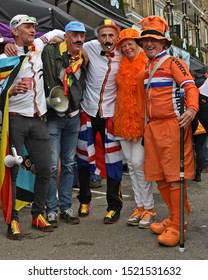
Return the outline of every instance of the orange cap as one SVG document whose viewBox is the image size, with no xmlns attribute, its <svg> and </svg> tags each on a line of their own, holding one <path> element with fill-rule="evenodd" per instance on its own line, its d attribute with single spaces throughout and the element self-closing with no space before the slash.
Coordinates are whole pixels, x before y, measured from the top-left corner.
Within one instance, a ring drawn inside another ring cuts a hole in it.
<svg viewBox="0 0 208 280">
<path fill-rule="evenodd" d="M 172 39 L 170 38 L 169 37 L 169 28 L 167 23 L 164 18 L 157 16 L 149 16 L 137 23 L 142 25 L 140 38 L 135 41 L 140 45 L 141 39 L 150 37 L 154 38 L 158 40 L 162 40 L 165 39 L 167 43 L 167 46 L 170 47 Z"/>
<path fill-rule="evenodd" d="M 117 49 L 118 49 L 121 43 L 124 39 L 132 39 L 134 40 L 140 38 L 140 35 L 138 31 L 132 28 L 128 28 L 124 29 L 120 32 L 119 37 L 119 39 L 116 44 Z"/>
</svg>

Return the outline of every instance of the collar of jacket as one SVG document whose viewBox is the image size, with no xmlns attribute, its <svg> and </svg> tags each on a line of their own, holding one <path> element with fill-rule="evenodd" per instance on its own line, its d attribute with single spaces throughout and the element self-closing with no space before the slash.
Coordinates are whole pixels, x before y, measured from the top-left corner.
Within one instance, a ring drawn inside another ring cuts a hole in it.
<svg viewBox="0 0 208 280">
<path fill-rule="evenodd" d="M 68 54 L 67 45 L 66 41 L 64 41 L 60 43 L 59 46 L 59 50 L 61 57 L 63 54 L 63 53 L 67 52 Z M 80 49 L 79 54 L 79 56 L 82 57 L 82 52 Z"/>
</svg>

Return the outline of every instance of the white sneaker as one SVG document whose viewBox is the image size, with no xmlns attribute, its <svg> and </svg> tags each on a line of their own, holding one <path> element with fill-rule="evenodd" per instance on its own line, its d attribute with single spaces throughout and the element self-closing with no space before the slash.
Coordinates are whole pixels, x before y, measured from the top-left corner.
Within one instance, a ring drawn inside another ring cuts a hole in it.
<svg viewBox="0 0 208 280">
<path fill-rule="evenodd" d="M 62 213 L 60 213 L 60 218 L 61 220 L 71 224 L 78 224 L 80 223 L 80 219 L 78 217 L 74 216 L 73 211 L 71 208 L 69 208 Z"/>
<path fill-rule="evenodd" d="M 144 211 L 141 217 L 139 224 L 139 228 L 149 228 L 150 224 L 155 221 L 156 213 L 153 211 Z"/>
<path fill-rule="evenodd" d="M 141 210 L 137 208 L 135 208 L 132 214 L 129 218 L 126 223 L 129 225 L 138 226 L 139 224 L 139 222 L 141 218 L 142 214 L 144 211 L 145 210 Z"/>
<path fill-rule="evenodd" d="M 47 221 L 55 228 L 57 228 L 59 224 L 60 218 L 58 213 L 54 211 L 52 211 L 48 213 L 47 217 Z"/>
</svg>

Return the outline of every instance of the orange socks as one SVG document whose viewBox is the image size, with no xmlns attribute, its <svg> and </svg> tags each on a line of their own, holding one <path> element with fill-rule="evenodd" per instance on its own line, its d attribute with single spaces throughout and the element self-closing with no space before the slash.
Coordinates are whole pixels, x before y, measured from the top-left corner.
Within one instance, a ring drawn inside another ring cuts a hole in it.
<svg viewBox="0 0 208 280">
<path fill-rule="evenodd" d="M 158 186 L 158 189 L 161 195 L 169 210 L 170 214 L 170 218 L 171 220 L 173 215 L 172 210 L 171 199 L 170 192 L 170 188 L 171 188 L 170 184 L 166 183 L 166 184 Z"/>
<path fill-rule="evenodd" d="M 173 215 L 172 224 L 175 228 L 179 230 L 180 226 L 180 188 L 171 188 L 170 191 L 171 203 L 173 211 Z M 187 215 L 190 215 L 190 206 L 188 201 L 187 192 L 186 184 L 184 182 L 184 205 L 185 211 Z"/>
<path fill-rule="evenodd" d="M 166 183 L 166 184 L 158 186 L 158 189 L 161 195 L 169 210 L 170 214 L 170 220 L 172 220 L 172 223 L 178 230 L 180 226 L 180 188 L 173 187 L 172 188 L 170 184 Z M 190 215 L 190 206 L 188 201 L 187 192 L 186 182 L 184 182 L 184 207 L 187 215 Z"/>
</svg>

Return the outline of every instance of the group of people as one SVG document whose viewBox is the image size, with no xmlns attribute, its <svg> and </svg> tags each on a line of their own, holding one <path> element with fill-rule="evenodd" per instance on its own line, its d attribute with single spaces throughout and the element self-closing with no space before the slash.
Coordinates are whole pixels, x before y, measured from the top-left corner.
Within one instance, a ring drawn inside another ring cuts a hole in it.
<svg viewBox="0 0 208 280">
<path fill-rule="evenodd" d="M 184 178 L 194 178 L 194 157 L 192 143 L 191 123 L 198 110 L 198 99 L 199 91 L 186 65 L 181 59 L 168 55 L 166 51 L 171 46 L 171 39 L 165 36 L 169 28 L 165 20 L 158 16 L 149 16 L 140 21 L 142 33 L 132 28 L 120 29 L 111 19 L 104 19 L 95 30 L 96 39 L 85 42 L 86 29 L 83 23 L 75 21 L 67 24 L 64 32 L 54 30 L 35 40 L 35 31 L 36 19 L 23 15 L 18 15 L 11 20 L 10 25 L 16 44 L 7 50 L 7 55 L 16 51 L 18 56 L 23 55 L 26 46 L 28 46 L 25 59 L 9 91 L 10 144 L 14 145 L 19 155 L 24 143 L 34 163 L 36 171 L 34 191 L 34 200 L 31 211 L 33 226 L 43 231 L 53 231 L 58 225 L 59 219 L 74 224 L 80 223 L 80 217 L 87 217 L 90 213 L 90 205 L 92 197 L 90 187 L 90 177 L 92 173 L 101 174 L 104 165 L 107 182 L 107 212 L 102 220 L 106 224 L 113 224 L 118 221 L 123 205 L 121 186 L 123 158 L 127 162 L 136 206 L 127 221 L 127 225 L 135 225 L 141 228 L 148 228 L 158 235 L 158 243 L 167 246 L 176 246 L 180 241 L 180 127 L 184 127 Z M 17 175 L 19 165 L 14 165 L 11 169 L 13 192 L 13 207 L 11 221 L 8 225 L 8 239 L 22 239 L 22 234 L 15 205 L 16 196 L 15 192 Z M 47 113 L 45 97 L 58 85 L 62 86 L 64 95 L 68 97 L 68 109 L 61 113 L 49 108 Z M 160 193 L 171 214 L 161 222 L 157 222 L 151 182 L 156 182 Z M 77 158 L 79 189 L 78 198 L 80 205 L 77 218 L 72 212 L 72 203 L 73 169 L 75 154 Z M 96 138 L 99 133 L 101 137 L 104 155 L 102 159 L 106 164 L 99 164 L 99 159 L 96 155 Z M 178 88 L 185 88 L 185 111 L 181 116 Z M 185 209 L 190 213 L 190 207 L 188 202 L 186 184 L 184 188 Z M 30 77 L 32 85 L 30 89 L 21 78 Z M 60 176 L 57 200 L 57 177 L 60 163 Z M 61 40 L 61 42 L 53 45 L 48 43 Z M 60 36 L 59 40 L 55 40 L 54 36 Z M 44 215 L 45 208 L 47 214 L 45 220 Z"/>
</svg>

